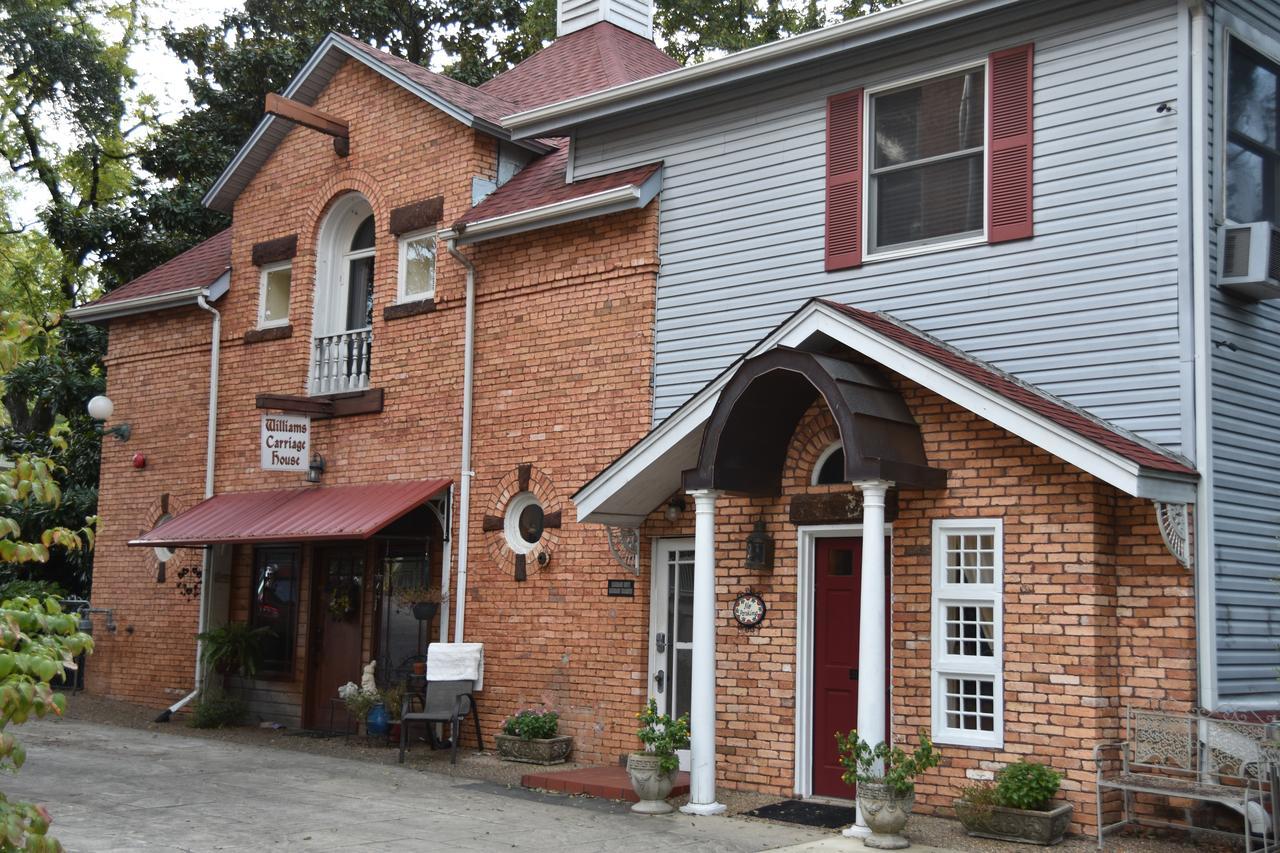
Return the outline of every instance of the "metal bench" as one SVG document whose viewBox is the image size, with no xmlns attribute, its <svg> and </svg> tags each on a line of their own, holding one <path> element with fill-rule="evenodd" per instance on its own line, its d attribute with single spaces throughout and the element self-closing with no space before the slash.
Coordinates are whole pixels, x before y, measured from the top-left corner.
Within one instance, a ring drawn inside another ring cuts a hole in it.
<svg viewBox="0 0 1280 853">
<path fill-rule="evenodd" d="M 1098 849 L 1103 851 L 1106 834 L 1129 823 L 1169 827 L 1234 837 L 1234 833 L 1192 826 L 1189 808 L 1185 825 L 1135 816 L 1133 803 L 1135 793 L 1221 803 L 1242 816 L 1245 853 L 1278 853 L 1274 816 L 1278 810 L 1272 776 L 1275 766 L 1274 730 L 1264 723 L 1200 714 L 1178 714 L 1131 708 L 1126 711 L 1126 740 L 1098 745 L 1093 749 L 1097 778 Z M 1103 799 L 1106 790 L 1120 791 L 1123 801 L 1123 819 L 1107 826 L 1103 821 Z"/>
</svg>

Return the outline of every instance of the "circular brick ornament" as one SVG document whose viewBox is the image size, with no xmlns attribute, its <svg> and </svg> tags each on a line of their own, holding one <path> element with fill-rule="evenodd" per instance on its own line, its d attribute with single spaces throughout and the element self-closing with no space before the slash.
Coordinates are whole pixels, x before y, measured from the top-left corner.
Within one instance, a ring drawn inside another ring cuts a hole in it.
<svg viewBox="0 0 1280 853">
<path fill-rule="evenodd" d="M 559 541 L 562 516 L 562 501 L 550 477 L 531 463 L 520 463 L 499 481 L 482 525 L 487 548 L 495 563 L 518 581 L 526 580 L 531 569 L 547 566 Z"/>
</svg>

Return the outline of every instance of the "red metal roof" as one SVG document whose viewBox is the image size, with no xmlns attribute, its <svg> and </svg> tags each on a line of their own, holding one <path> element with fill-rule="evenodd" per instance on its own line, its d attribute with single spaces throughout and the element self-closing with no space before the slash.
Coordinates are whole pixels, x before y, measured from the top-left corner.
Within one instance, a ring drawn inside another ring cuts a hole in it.
<svg viewBox="0 0 1280 853">
<path fill-rule="evenodd" d="M 1174 455 L 1012 376 L 883 313 L 869 311 L 829 300 L 820 301 L 872 330 L 936 362 L 948 370 L 969 379 L 1054 423 L 1143 467 L 1182 474 L 1196 475 L 1196 470 Z"/>
<path fill-rule="evenodd" d="M 601 22 L 561 37 L 517 65 L 480 85 L 479 91 L 513 103 L 522 110 L 564 100 L 663 73 L 681 67 L 677 61 L 662 51 L 651 41 L 608 22 Z"/>
<path fill-rule="evenodd" d="M 106 295 L 92 304 L 105 305 L 144 297 L 160 295 L 210 285 L 230 268 L 231 242 L 231 229 L 228 228 Z"/>
<path fill-rule="evenodd" d="M 161 523 L 128 544 L 143 546 L 194 546 L 223 543 L 291 542 L 313 540 L 366 539 L 450 486 L 450 479 L 440 478 L 422 481 L 395 481 L 371 484 L 221 494 L 205 500 L 189 510 Z"/>
<path fill-rule="evenodd" d="M 570 183 L 564 182 L 568 154 L 567 143 L 563 143 L 561 148 L 528 165 L 509 181 L 467 212 L 455 223 L 456 227 L 578 198 L 620 187 L 642 184 L 662 166 L 659 162 Z"/>
</svg>

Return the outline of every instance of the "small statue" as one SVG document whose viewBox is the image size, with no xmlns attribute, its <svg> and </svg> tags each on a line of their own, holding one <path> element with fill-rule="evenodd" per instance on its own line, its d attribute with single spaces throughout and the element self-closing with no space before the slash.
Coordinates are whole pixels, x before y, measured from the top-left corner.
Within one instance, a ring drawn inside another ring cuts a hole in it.
<svg viewBox="0 0 1280 853">
<path fill-rule="evenodd" d="M 367 665 L 363 667 L 363 672 L 361 686 L 362 690 L 370 692 L 376 692 L 377 688 L 374 674 L 376 667 L 376 660 L 371 660 Z"/>
</svg>

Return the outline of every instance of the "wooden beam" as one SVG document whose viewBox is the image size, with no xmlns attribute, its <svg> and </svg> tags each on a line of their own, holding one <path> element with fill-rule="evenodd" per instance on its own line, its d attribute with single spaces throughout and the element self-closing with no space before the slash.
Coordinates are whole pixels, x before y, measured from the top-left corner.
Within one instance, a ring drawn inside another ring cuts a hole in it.
<svg viewBox="0 0 1280 853">
<path fill-rule="evenodd" d="M 332 115 L 274 93 L 267 93 L 265 104 L 266 113 L 301 125 L 328 135 L 334 138 L 334 147 L 339 156 L 346 156 L 349 152 L 349 126 L 347 122 Z"/>
<path fill-rule="evenodd" d="M 273 394 L 257 394 L 256 399 L 256 408 L 300 413 L 319 419 L 381 413 L 384 405 L 383 388 L 313 397 L 297 395 Z"/>
</svg>

